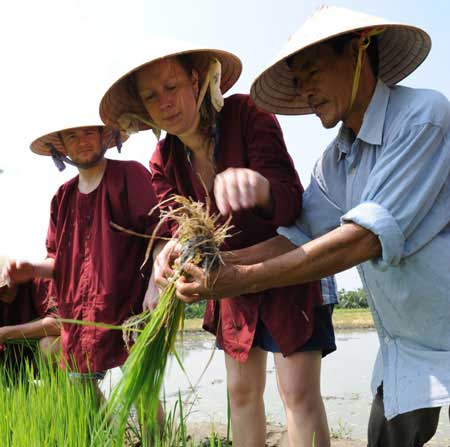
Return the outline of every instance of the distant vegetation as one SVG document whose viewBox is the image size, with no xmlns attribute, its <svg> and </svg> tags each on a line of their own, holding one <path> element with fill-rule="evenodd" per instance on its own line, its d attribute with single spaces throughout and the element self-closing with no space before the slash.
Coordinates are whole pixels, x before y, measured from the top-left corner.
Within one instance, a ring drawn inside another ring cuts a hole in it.
<svg viewBox="0 0 450 447">
<path fill-rule="evenodd" d="M 360 288 L 352 291 L 347 291 L 342 288 L 339 292 L 339 301 L 338 308 L 347 309 L 357 309 L 368 308 L 368 304 L 366 292 Z"/>
<path fill-rule="evenodd" d="M 205 310 L 206 305 L 206 301 L 200 301 L 200 302 L 188 305 L 186 305 L 185 310 L 185 318 L 188 319 L 199 318 L 203 318 Z"/>
<path fill-rule="evenodd" d="M 351 291 L 347 291 L 343 289 L 340 290 L 338 294 L 339 296 L 339 304 L 336 308 L 349 309 L 363 309 L 368 308 L 367 295 L 363 289 L 359 288 L 359 289 Z M 206 301 L 202 301 L 190 305 L 186 305 L 185 312 L 185 317 L 188 319 L 199 318 L 203 318 L 204 313 L 206 305 Z"/>
</svg>

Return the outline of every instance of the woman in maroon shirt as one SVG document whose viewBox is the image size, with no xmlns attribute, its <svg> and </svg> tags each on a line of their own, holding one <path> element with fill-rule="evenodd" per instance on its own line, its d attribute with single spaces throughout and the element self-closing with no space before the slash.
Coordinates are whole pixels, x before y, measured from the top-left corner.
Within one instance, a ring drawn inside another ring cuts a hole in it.
<svg viewBox="0 0 450 447">
<path fill-rule="evenodd" d="M 224 100 L 220 93 L 229 89 L 239 76 L 242 64 L 235 56 L 219 50 L 187 50 L 157 58 L 129 72 L 115 83 L 103 97 L 99 112 L 105 124 L 127 130 L 151 128 L 158 134 L 161 129 L 167 132 L 166 138 L 158 143 L 150 163 L 154 187 L 159 200 L 163 201 L 176 193 L 202 201 L 210 194 L 212 212 L 226 214 L 232 212 L 232 235 L 221 249 L 235 251 L 275 236 L 277 226 L 291 224 L 301 211 L 302 187 L 284 143 L 281 130 L 275 116 L 257 109 L 248 95 L 234 95 Z M 314 432 L 318 446 L 330 445 L 326 417 L 320 393 L 320 368 L 322 355 L 335 349 L 333 332 L 328 310 L 321 306 L 320 283 L 315 282 L 302 286 L 271 290 L 267 292 L 208 302 L 203 327 L 217 336 L 217 343 L 226 353 L 227 384 L 230 396 L 234 446 L 265 446 L 265 419 L 263 397 L 265 382 L 267 351 L 274 352 L 279 388 L 286 409 L 291 446 L 309 445 Z M 168 264 L 177 241 L 173 240 L 162 249 L 155 263 L 155 278 L 162 287 L 172 272 Z M 230 202 L 215 203 L 214 188 L 224 188 L 220 179 L 228 179 L 225 186 L 230 195 Z M 247 203 L 234 203 L 231 196 L 234 188 L 246 187 L 249 191 Z M 290 242 L 286 241 L 286 251 L 291 250 Z M 231 210 L 226 203 L 233 203 Z"/>
</svg>

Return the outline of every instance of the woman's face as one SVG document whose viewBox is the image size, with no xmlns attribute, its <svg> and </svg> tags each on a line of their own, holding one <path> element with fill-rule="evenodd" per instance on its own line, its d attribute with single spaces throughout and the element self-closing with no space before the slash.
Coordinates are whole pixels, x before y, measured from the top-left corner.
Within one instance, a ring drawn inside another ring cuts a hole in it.
<svg viewBox="0 0 450 447">
<path fill-rule="evenodd" d="M 140 70 L 136 75 L 137 90 L 144 105 L 152 121 L 160 128 L 173 135 L 182 135 L 196 130 L 199 123 L 199 114 L 196 110 L 196 102 L 198 94 L 198 74 L 194 71 L 190 76 L 175 58 L 171 58 L 156 62 Z"/>
</svg>

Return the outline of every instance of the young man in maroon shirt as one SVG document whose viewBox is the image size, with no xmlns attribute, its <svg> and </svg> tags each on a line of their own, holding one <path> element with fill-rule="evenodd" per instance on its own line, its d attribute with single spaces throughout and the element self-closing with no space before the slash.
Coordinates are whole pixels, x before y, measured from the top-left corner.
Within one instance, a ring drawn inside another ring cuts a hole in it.
<svg viewBox="0 0 450 447">
<path fill-rule="evenodd" d="M 47 258 L 41 262 L 11 262 L 3 274 L 10 284 L 18 284 L 34 278 L 54 278 L 59 315 L 63 318 L 99 322 L 118 325 L 132 315 L 142 311 L 145 295 L 151 281 L 141 275 L 140 266 L 145 257 L 146 243 L 144 239 L 117 230 L 110 226 L 112 222 L 137 232 L 152 233 L 159 216 L 148 216 L 148 212 L 157 204 L 148 170 L 137 162 L 109 160 L 104 157 L 106 150 L 116 145 L 120 148 L 120 135 L 110 128 L 95 125 L 66 129 L 44 135 L 32 142 L 31 151 L 43 155 L 51 155 L 59 169 L 64 169 L 64 162 L 77 167 L 79 175 L 63 184 L 52 199 L 47 241 Z M 128 354 L 120 332 L 91 326 L 63 323 L 61 330 L 61 342 L 65 368 L 69 370 L 72 376 L 89 380 L 96 386 L 98 380 L 105 376 L 106 370 L 123 364 Z"/>
</svg>

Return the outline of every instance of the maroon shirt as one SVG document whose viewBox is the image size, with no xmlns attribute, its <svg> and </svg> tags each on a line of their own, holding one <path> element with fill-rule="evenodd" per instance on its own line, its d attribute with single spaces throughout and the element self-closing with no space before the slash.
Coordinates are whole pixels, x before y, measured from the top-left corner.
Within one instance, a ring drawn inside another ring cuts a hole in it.
<svg viewBox="0 0 450 447">
<path fill-rule="evenodd" d="M 225 100 L 225 104 L 220 114 L 219 131 L 220 136 L 216 159 L 216 172 L 220 173 L 229 167 L 253 169 L 269 180 L 275 209 L 271 218 L 267 220 L 255 210 L 245 210 L 233 214 L 233 237 L 227 239 L 222 250 L 230 250 L 244 248 L 276 236 L 276 227 L 291 225 L 301 211 L 302 186 L 286 148 L 280 127 L 275 117 L 257 108 L 248 95 L 233 95 Z M 314 307 L 322 302 L 319 281 L 308 284 L 270 290 L 260 293 L 220 300 L 220 318 L 218 302 L 208 301 L 204 321 L 204 328 L 217 336 L 220 344 L 229 355 L 241 362 L 245 362 L 252 345 L 258 318 L 262 320 L 279 346 L 284 355 L 290 354 L 307 341 L 313 332 Z M 150 162 L 154 187 L 160 202 L 174 193 L 205 201 L 205 191 L 189 163 L 186 151 L 180 140 L 175 136 L 167 135 L 166 139 L 159 142 Z M 212 191 L 212 211 L 218 213 Z"/>
<path fill-rule="evenodd" d="M 59 312 L 62 318 L 92 321 L 119 325 L 130 316 L 142 311 L 142 304 L 149 278 L 143 278 L 139 269 L 145 255 L 147 240 L 116 230 L 109 225 L 111 221 L 124 227 L 139 232 L 151 233 L 158 219 L 158 215 L 146 216 L 156 203 L 149 171 L 138 162 L 108 160 L 103 179 L 95 191 L 84 195 L 78 191 L 78 176 L 61 186 L 52 200 L 50 223 L 47 238 L 48 256 L 55 258 L 54 278 Z M 82 372 L 98 372 L 123 364 L 128 355 L 120 331 L 73 324 L 63 324 L 61 336 L 63 354 L 70 368 Z"/>
</svg>

